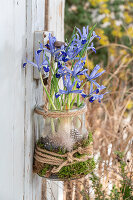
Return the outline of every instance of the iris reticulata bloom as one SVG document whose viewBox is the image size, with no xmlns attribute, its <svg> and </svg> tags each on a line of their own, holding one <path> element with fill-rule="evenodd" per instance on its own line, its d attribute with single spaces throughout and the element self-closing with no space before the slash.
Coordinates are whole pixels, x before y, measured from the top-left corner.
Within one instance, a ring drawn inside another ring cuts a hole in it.
<svg viewBox="0 0 133 200">
<path fill-rule="evenodd" d="M 50 94 L 48 94 L 47 90 L 42 82 L 43 86 L 45 90 L 50 103 L 53 109 L 59 108 L 63 103 L 63 109 L 64 107 L 63 101 L 64 103 L 68 99 L 67 106 L 70 102 L 70 105 L 74 103 L 75 99 L 75 94 L 78 95 L 80 94 L 83 98 L 88 98 L 91 103 L 98 99 L 99 103 L 103 97 L 107 92 L 100 94 L 101 90 L 104 90 L 106 87 L 97 83 L 96 79 L 102 75 L 105 71 L 105 70 L 98 72 L 101 66 L 97 65 L 95 66 L 91 73 L 88 73 L 89 70 L 85 67 L 85 63 L 86 59 L 85 55 L 87 55 L 87 50 L 93 50 L 96 54 L 96 50 L 93 43 L 94 38 L 100 39 L 100 36 L 96 35 L 94 29 L 90 32 L 88 25 L 86 28 L 84 26 L 82 32 L 79 28 L 75 28 L 76 32 L 73 33 L 70 43 L 66 44 L 60 41 L 61 46 L 56 46 L 55 43 L 57 44 L 56 38 L 49 34 L 49 39 L 46 45 L 40 42 L 40 47 L 35 53 L 35 63 L 31 61 L 27 60 L 23 65 L 23 67 L 26 67 L 27 62 L 37 68 L 40 73 L 41 81 L 42 81 L 42 70 L 48 75 L 50 70 L 51 74 L 51 87 Z M 84 85 L 88 82 L 90 82 L 90 89 L 86 95 L 84 89 Z M 59 86 L 59 81 L 62 80 L 62 87 Z M 79 99 L 79 95 L 77 101 L 77 103 Z M 84 81 L 82 80 L 84 76 Z"/>
<path fill-rule="evenodd" d="M 22 66 L 25 67 L 28 62 L 29 64 L 30 64 L 34 67 L 38 69 L 40 71 L 42 67 L 46 73 L 47 72 L 49 71 L 49 64 L 47 60 L 48 59 L 50 58 L 47 58 L 46 60 L 45 55 L 45 51 L 43 54 L 43 58 L 42 62 L 40 61 L 41 59 L 40 60 L 42 49 L 41 51 L 39 50 L 37 51 L 35 51 L 35 59 L 36 63 L 35 63 L 31 61 L 27 60 L 27 63 L 22 64 L 24 65 Z"/>
</svg>

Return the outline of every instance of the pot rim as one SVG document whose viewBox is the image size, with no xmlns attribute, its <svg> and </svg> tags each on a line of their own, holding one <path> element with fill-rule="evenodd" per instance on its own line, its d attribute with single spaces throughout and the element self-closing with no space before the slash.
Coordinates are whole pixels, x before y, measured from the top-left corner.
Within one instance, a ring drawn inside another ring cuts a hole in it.
<svg viewBox="0 0 133 200">
<path fill-rule="evenodd" d="M 44 105 L 38 106 L 35 107 L 34 110 L 35 113 L 48 117 L 50 117 L 51 114 L 51 117 L 55 118 L 57 117 L 53 117 L 53 115 L 57 115 L 58 118 L 58 114 L 61 118 L 65 113 L 65 115 L 67 114 L 69 118 L 69 113 L 70 115 L 70 116 L 74 114 L 79 115 L 84 113 L 87 112 L 87 107 L 86 103 L 83 103 L 80 107 L 76 107 L 71 109 L 65 110 L 60 110 L 62 111 L 58 110 L 51 110 L 45 111 L 44 109 Z"/>
</svg>

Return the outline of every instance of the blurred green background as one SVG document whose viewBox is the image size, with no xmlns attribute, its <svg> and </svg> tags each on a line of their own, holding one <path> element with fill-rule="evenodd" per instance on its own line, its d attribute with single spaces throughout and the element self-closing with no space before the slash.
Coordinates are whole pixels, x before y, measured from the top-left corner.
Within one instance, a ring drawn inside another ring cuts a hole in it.
<svg viewBox="0 0 133 200">
<path fill-rule="evenodd" d="M 108 0 L 66 0 L 65 13 L 65 38 L 69 39 L 72 33 L 73 27 L 75 26 L 81 29 L 85 26 L 89 25 L 90 27 L 97 23 L 97 26 L 95 30 L 96 33 L 101 36 L 101 41 L 95 41 L 95 45 L 97 48 L 101 45 L 100 52 L 98 49 L 96 57 L 93 52 L 94 59 L 89 62 L 92 64 L 91 61 L 95 64 L 103 61 L 104 66 L 107 66 L 108 60 L 113 60 L 113 58 L 121 54 L 129 56 L 125 60 L 125 62 L 130 59 L 131 59 L 133 51 L 133 1 L 117 0 L 110 1 Z M 108 45 L 108 49 L 104 48 Z M 114 46 L 110 44 L 115 43 Z M 123 45 L 123 49 L 122 47 L 121 45 Z M 120 47 L 122 48 L 115 48 Z M 130 65 L 127 66 L 131 67 Z"/>
</svg>

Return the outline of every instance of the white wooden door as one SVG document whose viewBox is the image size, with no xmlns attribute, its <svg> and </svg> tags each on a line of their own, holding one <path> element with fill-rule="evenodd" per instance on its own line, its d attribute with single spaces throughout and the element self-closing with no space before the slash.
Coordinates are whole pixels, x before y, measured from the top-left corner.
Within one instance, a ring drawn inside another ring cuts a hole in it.
<svg viewBox="0 0 133 200">
<path fill-rule="evenodd" d="M 35 125 L 33 118 L 33 110 L 36 103 L 41 104 L 42 102 L 42 88 L 40 82 L 33 79 L 33 69 L 29 67 L 25 70 L 22 68 L 22 64 L 25 60 L 26 56 L 32 60 L 33 56 L 34 32 L 44 30 L 53 31 L 59 40 L 64 40 L 64 0 L 1 0 L 0 3 L 0 104 L 1 108 L 0 117 L 0 200 L 39 200 L 43 199 L 44 193 L 44 183 L 42 186 L 42 179 L 33 173 L 32 169 L 34 145 L 37 134 L 37 128 Z M 56 196 L 55 198 L 51 197 L 51 192 L 47 200 L 55 199 L 62 199 L 58 192 L 61 189 L 58 187 L 54 187 L 52 182 L 52 186 L 56 192 L 54 192 Z"/>
</svg>

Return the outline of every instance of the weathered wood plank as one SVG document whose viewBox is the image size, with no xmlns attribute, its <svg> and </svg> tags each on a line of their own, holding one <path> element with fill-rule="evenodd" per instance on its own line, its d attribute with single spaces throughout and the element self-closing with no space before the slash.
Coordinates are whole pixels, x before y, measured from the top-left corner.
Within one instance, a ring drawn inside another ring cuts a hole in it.
<svg viewBox="0 0 133 200">
<path fill-rule="evenodd" d="M 52 31 L 56 37 L 58 39 L 56 40 L 64 41 L 64 12 L 65 0 L 49 0 L 48 3 L 48 17 L 47 15 L 48 21 L 48 31 Z M 47 200 L 63 200 L 63 184 L 62 182 L 48 181 L 47 182 Z"/>
<path fill-rule="evenodd" d="M 42 103 L 42 88 L 41 83 L 34 80 L 33 79 L 33 69 L 29 67 L 26 71 L 26 94 L 25 125 L 25 194 L 24 199 L 27 200 L 33 199 L 33 200 L 37 199 L 37 200 L 41 199 L 41 183 L 42 181 L 40 177 L 39 177 L 35 174 L 33 174 L 33 159 L 34 147 L 35 141 L 38 136 L 39 132 L 38 127 L 36 127 L 36 123 L 34 123 L 34 114 L 33 110 L 36 103 L 38 104 Z M 44 29 L 44 11 L 45 1 L 43 0 L 37 0 L 39 1 L 33 0 L 27 0 L 27 48 L 28 58 L 32 60 L 33 60 L 34 50 L 34 45 L 33 47 L 34 41 L 34 33 L 35 31 L 39 31 Z"/>
<path fill-rule="evenodd" d="M 22 57 L 25 47 L 25 2 L 13 0 L 1 1 L 0 24 L 1 28 L 0 29 L 0 78 L 0 103 L 1 107 L 0 124 L 1 135 L 0 144 L 0 199 L 3 200 L 7 199 L 10 200 L 14 200 L 23 199 L 23 191 L 24 157 L 24 95 L 24 73 L 21 67 L 22 65 Z"/>
<path fill-rule="evenodd" d="M 64 41 L 64 14 L 65 0 L 49 0 L 48 17 L 48 29 L 49 31 L 53 31 L 58 41 L 59 40 Z"/>
</svg>

